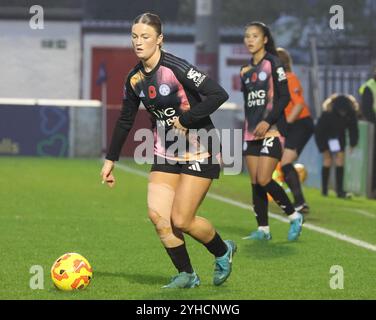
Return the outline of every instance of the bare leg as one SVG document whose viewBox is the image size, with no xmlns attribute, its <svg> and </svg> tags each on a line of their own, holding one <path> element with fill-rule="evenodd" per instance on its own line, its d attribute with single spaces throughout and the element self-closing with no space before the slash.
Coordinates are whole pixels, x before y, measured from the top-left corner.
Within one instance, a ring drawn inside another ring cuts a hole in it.
<svg viewBox="0 0 376 320">
<path fill-rule="evenodd" d="M 203 178 L 184 174 L 180 174 L 180 181 L 178 187 L 177 187 L 171 214 L 173 225 L 177 228 L 190 235 L 194 238 L 203 243 L 209 242 L 215 236 L 215 230 L 212 224 L 206 219 L 202 217 L 196 216 L 196 211 L 204 198 L 211 184 L 212 180 L 211 179 Z"/>
</svg>

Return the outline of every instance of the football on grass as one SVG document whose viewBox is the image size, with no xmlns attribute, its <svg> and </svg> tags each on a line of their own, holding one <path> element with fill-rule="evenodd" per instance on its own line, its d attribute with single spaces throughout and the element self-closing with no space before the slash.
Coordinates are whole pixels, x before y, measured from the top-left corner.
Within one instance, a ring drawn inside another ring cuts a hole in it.
<svg viewBox="0 0 376 320">
<path fill-rule="evenodd" d="M 54 263 L 51 269 L 51 277 L 55 286 L 59 289 L 64 291 L 81 290 L 87 287 L 91 281 L 93 272 L 88 260 L 81 255 L 77 253 L 66 253 L 57 259 Z"/>
</svg>

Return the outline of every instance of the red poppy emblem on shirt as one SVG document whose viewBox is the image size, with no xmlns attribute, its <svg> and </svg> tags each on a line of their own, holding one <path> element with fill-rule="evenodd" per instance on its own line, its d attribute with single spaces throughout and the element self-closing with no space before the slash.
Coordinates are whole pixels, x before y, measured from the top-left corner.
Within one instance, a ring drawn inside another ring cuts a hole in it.
<svg viewBox="0 0 376 320">
<path fill-rule="evenodd" d="M 252 72 L 251 80 L 253 83 L 257 81 L 257 74 L 255 71 L 253 74 Z"/>
<path fill-rule="evenodd" d="M 156 97 L 157 93 L 156 94 L 156 89 L 155 87 L 151 85 L 152 86 L 149 86 L 148 90 L 148 94 L 150 99 L 154 99 Z"/>
</svg>

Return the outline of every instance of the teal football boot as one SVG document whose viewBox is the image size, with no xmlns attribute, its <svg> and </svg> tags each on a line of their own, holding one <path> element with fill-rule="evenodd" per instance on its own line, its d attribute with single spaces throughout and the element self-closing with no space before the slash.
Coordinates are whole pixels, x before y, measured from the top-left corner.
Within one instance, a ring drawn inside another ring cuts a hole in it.
<svg viewBox="0 0 376 320">
<path fill-rule="evenodd" d="M 180 273 L 172 278 L 170 283 L 162 287 L 163 288 L 173 288 L 171 289 L 180 288 L 192 288 L 196 287 L 200 285 L 200 280 L 198 276 L 195 272 L 191 273 L 184 272 L 180 272 Z"/>
<path fill-rule="evenodd" d="M 271 240 L 272 238 L 272 236 L 270 232 L 265 232 L 261 230 L 258 230 L 251 233 L 251 234 L 247 236 L 242 238 L 242 239 L 247 240 Z"/>
<path fill-rule="evenodd" d="M 227 240 L 223 241 L 226 243 L 228 249 L 226 253 L 221 257 L 216 258 L 215 261 L 215 267 L 213 280 L 213 284 L 217 286 L 218 286 L 224 283 L 230 275 L 232 270 L 232 260 L 235 253 L 237 249 L 236 244 L 231 240 Z"/>
<path fill-rule="evenodd" d="M 300 234 L 301 234 L 303 221 L 303 215 L 299 213 L 298 212 L 299 217 L 291 221 L 290 222 L 290 226 L 288 234 L 288 240 L 291 241 L 297 240 Z"/>
</svg>

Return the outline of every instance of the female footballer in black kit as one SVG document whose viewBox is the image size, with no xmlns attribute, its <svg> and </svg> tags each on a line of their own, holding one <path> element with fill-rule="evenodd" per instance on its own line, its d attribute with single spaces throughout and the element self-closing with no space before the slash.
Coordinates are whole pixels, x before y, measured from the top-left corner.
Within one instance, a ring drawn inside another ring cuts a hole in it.
<svg viewBox="0 0 376 320">
<path fill-rule="evenodd" d="M 203 200 L 212 182 L 219 177 L 220 166 L 216 161 L 216 155 L 211 153 L 210 145 L 202 146 L 198 140 L 192 144 L 192 137 L 189 137 L 189 129 L 202 129 L 209 130 L 214 128 L 209 116 L 229 97 L 222 87 L 184 60 L 161 50 L 163 38 L 161 22 L 158 16 L 150 13 L 144 13 L 135 19 L 132 28 L 132 44 L 135 52 L 140 61 L 128 75 L 125 85 L 125 96 L 121 113 L 113 133 L 112 141 L 101 172 L 102 178 L 112 188 L 115 182 L 113 174 L 114 162 L 118 160 L 123 145 L 132 126 L 141 100 L 155 121 L 154 142 L 154 162 L 149 177 L 147 201 L 149 217 L 153 223 L 161 241 L 178 272 L 164 288 L 192 288 L 200 285 L 200 280 L 192 267 L 185 243 L 183 233 L 188 234 L 204 245 L 215 258 L 215 266 L 213 280 L 214 285 L 221 285 L 231 273 L 232 257 L 236 250 L 236 244 L 230 240 L 223 241 L 210 222 L 205 218 L 196 216 L 196 211 Z M 169 151 L 171 144 L 166 137 L 170 131 L 177 132 L 189 141 L 190 147 L 182 153 Z M 199 95 L 206 96 L 203 101 Z"/>
<path fill-rule="evenodd" d="M 337 197 L 342 198 L 351 198 L 351 194 L 345 191 L 343 187 L 344 179 L 345 152 L 347 136 L 346 131 L 348 131 L 350 146 L 350 154 L 358 143 L 359 137 L 359 132 L 357 114 L 359 106 L 356 100 L 352 95 L 335 93 L 328 97 L 323 103 L 323 111 L 318 120 L 315 129 L 315 139 L 318 149 L 323 156 L 323 160 L 321 173 L 322 177 L 322 195 L 328 196 L 328 187 L 331 167 L 333 161 L 335 165 L 336 189 Z"/>
<path fill-rule="evenodd" d="M 268 240 L 272 239 L 268 222 L 268 203 L 267 194 L 268 192 L 289 217 L 290 227 L 288 234 L 288 240 L 295 240 L 300 236 L 303 220 L 302 215 L 296 211 L 282 187 L 272 179 L 272 174 L 282 156 L 281 135 L 285 135 L 286 123 L 284 115 L 284 110 L 290 99 L 286 75 L 281 62 L 278 58 L 273 38 L 268 27 L 263 22 L 253 22 L 246 26 L 244 42 L 252 57 L 250 64 L 243 66 L 240 75 L 245 104 L 244 144 L 243 151 L 252 183 L 253 207 L 258 225 L 258 230 L 243 239 Z"/>
</svg>

